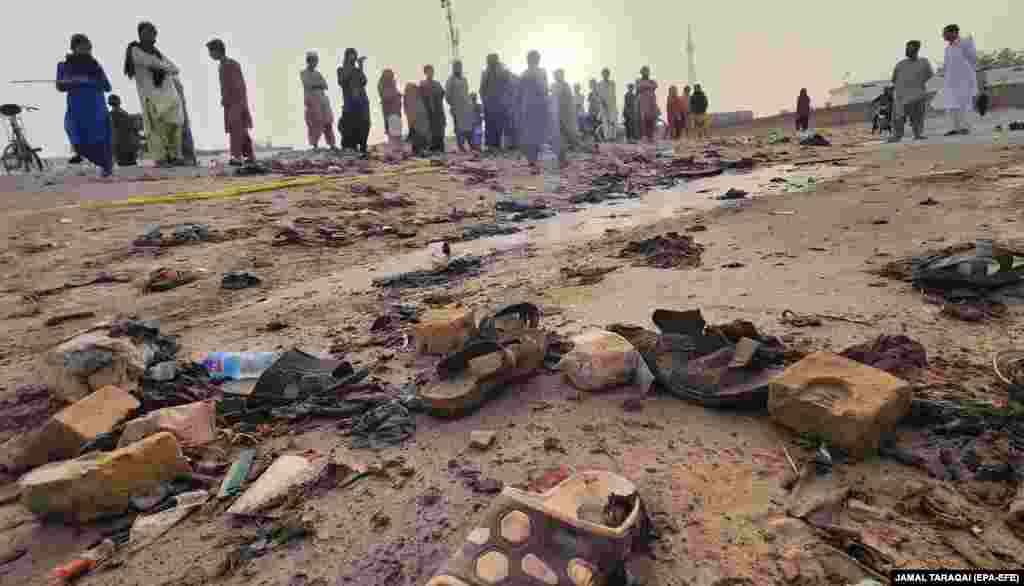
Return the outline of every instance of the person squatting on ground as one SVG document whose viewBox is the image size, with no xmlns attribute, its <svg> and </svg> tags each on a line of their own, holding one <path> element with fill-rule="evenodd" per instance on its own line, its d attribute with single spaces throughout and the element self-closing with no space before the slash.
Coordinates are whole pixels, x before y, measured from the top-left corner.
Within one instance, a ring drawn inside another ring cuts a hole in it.
<svg viewBox="0 0 1024 586">
<path fill-rule="evenodd" d="M 225 43 L 219 39 L 213 39 L 206 44 L 211 59 L 218 63 L 221 92 L 221 104 L 224 110 L 225 133 L 229 135 L 230 165 L 241 165 L 243 161 L 251 162 L 255 160 L 253 143 L 249 131 L 254 126 L 248 102 L 246 85 L 240 64 L 235 60 L 227 56 Z"/>
</svg>

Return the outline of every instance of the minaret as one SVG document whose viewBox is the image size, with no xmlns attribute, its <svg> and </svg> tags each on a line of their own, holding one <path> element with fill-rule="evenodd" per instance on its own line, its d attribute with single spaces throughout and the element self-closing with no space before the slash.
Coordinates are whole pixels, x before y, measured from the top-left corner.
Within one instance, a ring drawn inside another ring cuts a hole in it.
<svg viewBox="0 0 1024 586">
<path fill-rule="evenodd" d="M 686 46 L 686 50 L 688 58 L 688 83 L 693 86 L 697 81 L 695 65 L 695 46 L 692 35 L 692 25 L 688 25 L 688 38 Z"/>
</svg>

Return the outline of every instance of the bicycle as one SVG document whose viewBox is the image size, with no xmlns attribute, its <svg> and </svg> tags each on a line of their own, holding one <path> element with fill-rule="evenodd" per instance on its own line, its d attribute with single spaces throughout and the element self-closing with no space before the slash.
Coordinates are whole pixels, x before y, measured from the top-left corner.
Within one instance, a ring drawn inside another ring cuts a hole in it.
<svg viewBox="0 0 1024 586">
<path fill-rule="evenodd" d="M 8 120 L 8 143 L 0 156 L 5 171 L 10 174 L 20 169 L 30 173 L 34 165 L 40 173 L 45 170 L 45 166 L 38 154 L 43 148 L 33 148 L 27 140 L 21 120 L 22 111 L 30 112 L 37 111 L 38 108 L 13 104 L 2 104 L 0 108 L 0 114 Z"/>
</svg>

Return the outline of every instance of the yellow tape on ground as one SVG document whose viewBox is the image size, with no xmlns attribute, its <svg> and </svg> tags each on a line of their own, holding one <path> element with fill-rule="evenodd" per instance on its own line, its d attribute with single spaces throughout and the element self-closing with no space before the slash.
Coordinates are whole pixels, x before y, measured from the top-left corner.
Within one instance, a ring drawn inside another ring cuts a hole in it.
<svg viewBox="0 0 1024 586">
<path fill-rule="evenodd" d="M 91 209 L 136 206 L 154 204 L 169 204 L 192 201 L 237 198 L 247 194 L 333 182 L 345 184 L 379 178 L 402 176 L 436 172 L 446 168 L 442 166 L 431 166 L 428 161 L 398 170 L 381 173 L 344 177 L 322 176 L 306 176 L 265 183 L 237 186 L 215 191 L 199 192 L 186 192 L 173 194 L 146 196 L 136 196 L 121 200 L 107 201 L 93 201 L 81 203 L 79 207 Z"/>
</svg>

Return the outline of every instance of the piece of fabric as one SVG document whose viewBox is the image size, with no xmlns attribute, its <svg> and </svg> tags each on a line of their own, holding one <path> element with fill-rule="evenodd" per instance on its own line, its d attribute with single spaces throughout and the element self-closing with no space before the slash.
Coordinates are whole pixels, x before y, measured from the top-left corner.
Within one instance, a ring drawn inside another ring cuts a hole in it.
<svg viewBox="0 0 1024 586">
<path fill-rule="evenodd" d="M 548 139 L 549 127 L 549 91 L 546 71 L 541 68 L 524 70 L 519 83 L 519 104 L 517 120 L 518 137 L 519 145 L 525 150 L 529 163 L 536 163 L 539 158 L 539 153 L 542 146 Z"/>
<path fill-rule="evenodd" d="M 75 146 L 78 153 L 107 172 L 111 170 L 113 165 L 111 150 L 111 127 L 104 93 L 111 91 L 111 85 L 103 69 L 96 63 L 94 68 L 88 60 L 76 59 L 72 63 L 64 62 L 59 63 L 57 69 L 57 81 L 73 83 L 67 90 L 67 108 L 65 116 L 65 127 L 70 143 Z M 78 75 L 73 75 L 70 71 L 78 71 Z"/>
<path fill-rule="evenodd" d="M 971 111 L 978 93 L 977 70 L 977 56 L 974 41 L 970 38 L 962 38 L 948 45 L 945 50 L 944 68 L 944 97 L 946 109 L 967 112 Z"/>
<path fill-rule="evenodd" d="M 457 134 L 472 132 L 474 119 L 473 110 L 473 103 L 470 98 L 468 81 L 464 76 L 460 77 L 453 75 L 446 81 L 445 96 L 450 108 L 455 128 Z"/>
<path fill-rule="evenodd" d="M 144 124 L 146 129 L 148 154 L 154 161 L 168 161 L 178 158 L 181 149 L 182 133 L 181 108 L 177 96 L 156 95 L 146 97 L 143 103 Z"/>
<path fill-rule="evenodd" d="M 597 92 L 601 100 L 600 122 L 604 128 L 604 135 L 606 139 L 614 141 L 617 133 L 618 109 L 616 89 L 616 85 L 614 81 L 610 80 L 602 80 L 597 83 Z"/>
</svg>

